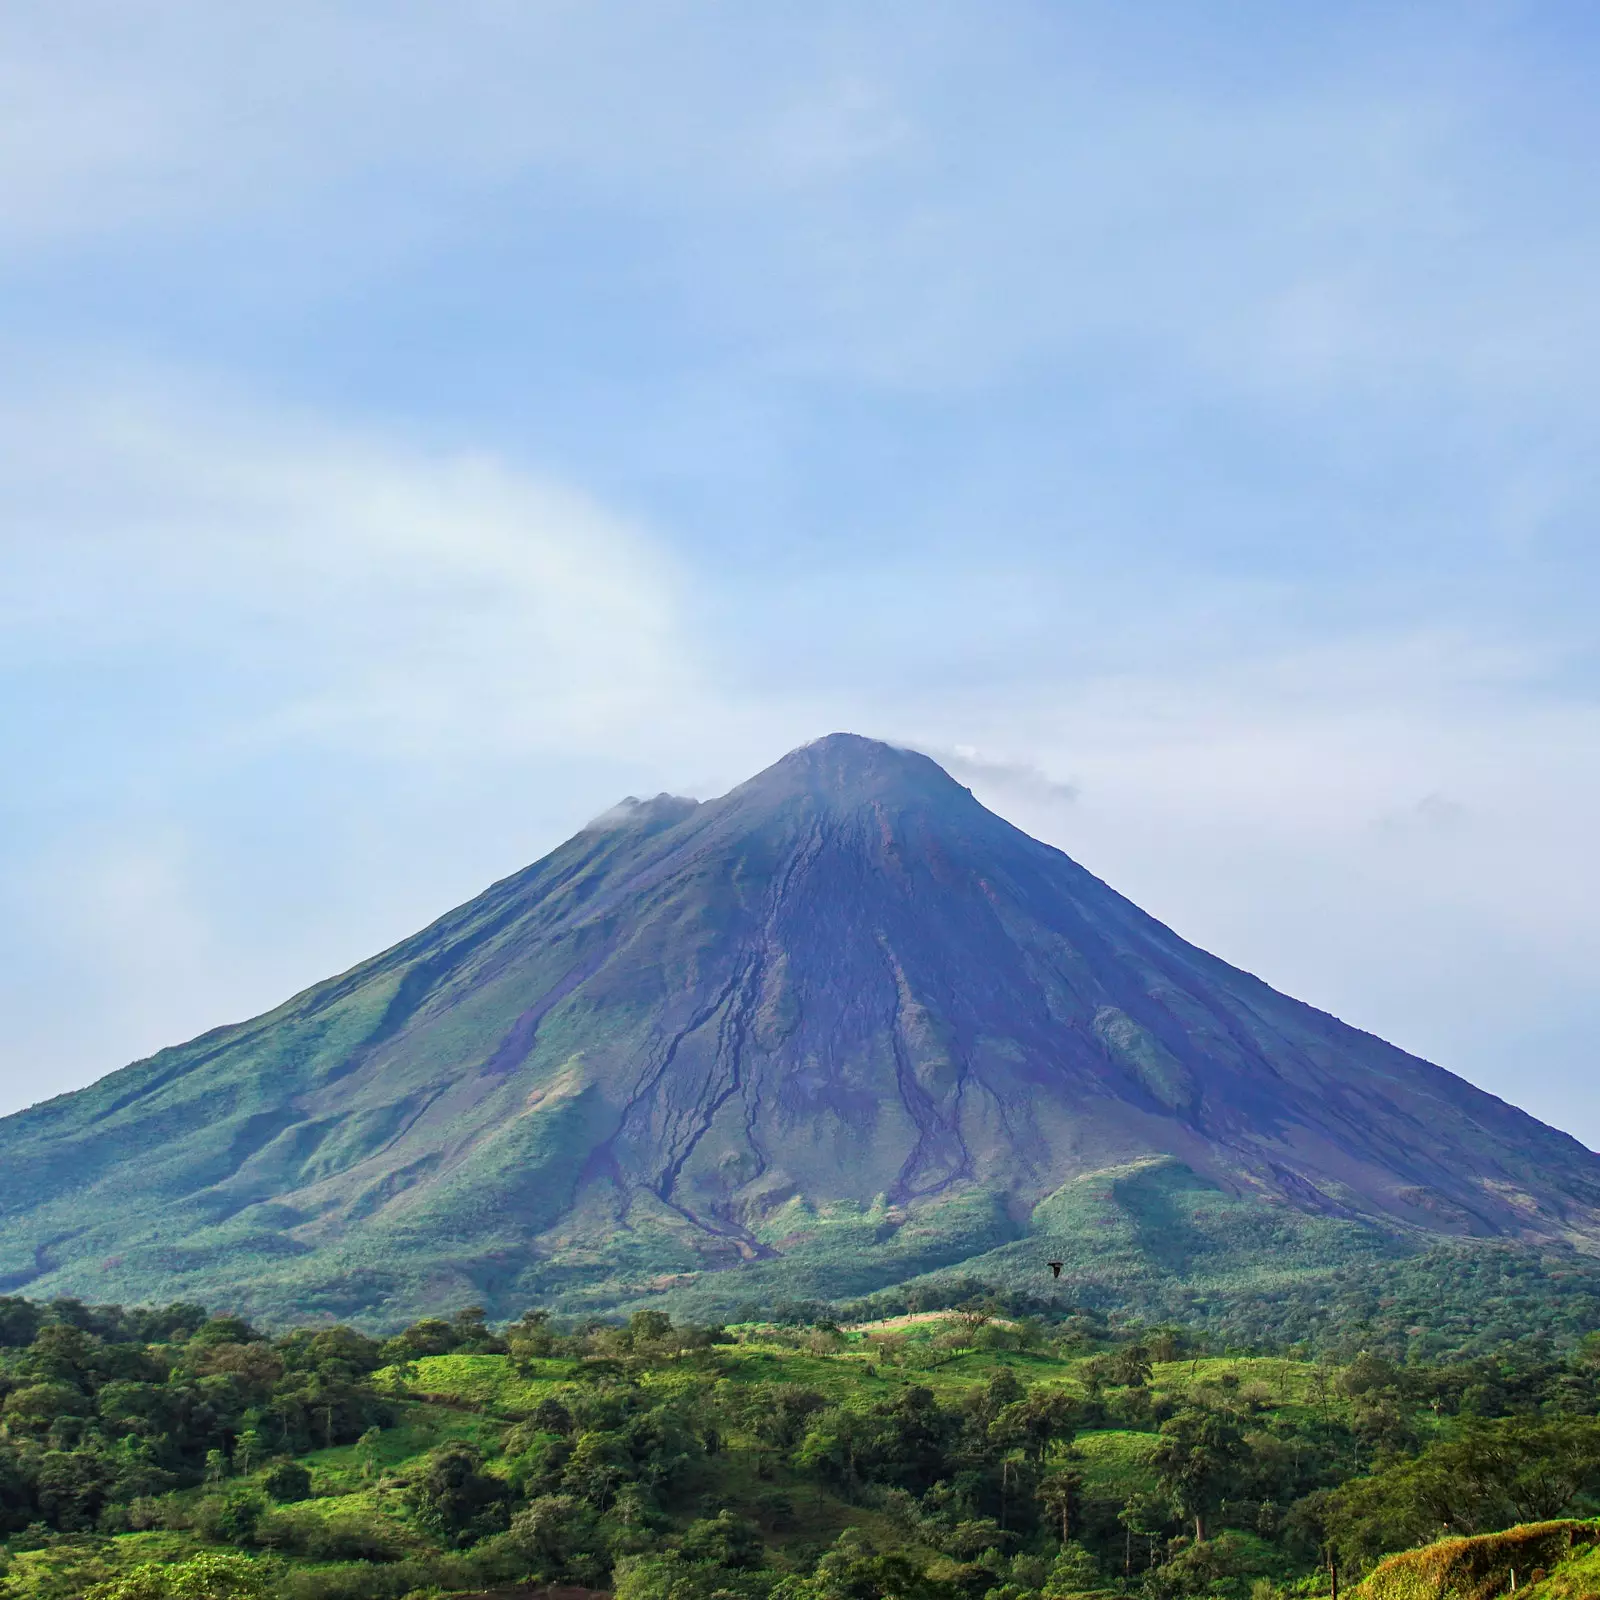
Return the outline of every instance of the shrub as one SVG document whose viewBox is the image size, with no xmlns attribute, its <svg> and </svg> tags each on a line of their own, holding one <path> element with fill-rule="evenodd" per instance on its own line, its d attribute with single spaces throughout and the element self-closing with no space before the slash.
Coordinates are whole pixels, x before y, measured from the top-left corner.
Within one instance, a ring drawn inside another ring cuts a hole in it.
<svg viewBox="0 0 1600 1600">
<path fill-rule="evenodd" d="M 1043 1593 L 1048 1597 L 1095 1589 L 1103 1581 L 1097 1565 L 1092 1556 L 1083 1546 L 1074 1540 L 1063 1545 L 1052 1566 L 1043 1586 Z"/>
<path fill-rule="evenodd" d="M 682 1553 L 692 1561 L 713 1563 L 726 1568 L 738 1569 L 759 1567 L 763 1560 L 763 1544 L 759 1530 L 755 1525 L 724 1508 L 715 1518 L 698 1520 L 690 1525 L 682 1539 Z"/>
<path fill-rule="evenodd" d="M 410 1478 L 404 1493 L 416 1521 L 434 1535 L 463 1546 L 507 1527 L 506 1499 L 510 1487 L 502 1480 L 481 1472 L 482 1456 L 475 1446 L 457 1439 L 433 1449 Z"/>
<path fill-rule="evenodd" d="M 279 1593 L 275 1564 L 234 1554 L 207 1553 L 176 1563 L 147 1563 L 118 1578 L 91 1587 L 84 1593 L 84 1600 L 272 1600 Z"/>
<path fill-rule="evenodd" d="M 304 1500 L 311 1495 L 311 1477 L 309 1471 L 301 1464 L 292 1460 L 285 1459 L 274 1463 L 263 1478 L 263 1488 L 272 1499 L 281 1503 L 291 1503 Z"/>
<path fill-rule="evenodd" d="M 1489 1600 L 1506 1592 L 1514 1573 L 1521 1573 L 1525 1582 L 1535 1567 L 1553 1567 L 1576 1547 L 1600 1541 L 1600 1526 L 1567 1520 L 1524 1525 L 1486 1536 L 1448 1539 L 1382 1560 L 1360 1588 L 1367 1600 L 1436 1600 L 1447 1595 L 1464 1600 Z"/>
<path fill-rule="evenodd" d="M 547 1582 L 561 1580 L 595 1586 L 604 1581 L 609 1569 L 604 1540 L 593 1510 L 577 1498 L 561 1495 L 539 1496 L 513 1518 L 506 1541 L 541 1579 Z"/>
<path fill-rule="evenodd" d="M 618 1563 L 614 1585 L 615 1600 L 763 1600 L 773 1589 L 773 1575 L 687 1561 L 677 1552 L 625 1557 Z"/>
<path fill-rule="evenodd" d="M 401 1532 L 385 1519 L 356 1512 L 343 1512 L 325 1517 L 314 1512 L 277 1511 L 268 1513 L 256 1526 L 255 1541 L 270 1548 L 325 1561 L 366 1561 L 382 1563 L 394 1562 L 406 1553 L 406 1544 Z"/>
<path fill-rule="evenodd" d="M 193 1526 L 203 1537 L 215 1542 L 236 1545 L 246 1545 L 255 1542 L 256 1530 L 266 1508 L 260 1495 L 241 1486 L 221 1495 L 208 1496 L 199 1502 L 193 1513 Z"/>
</svg>

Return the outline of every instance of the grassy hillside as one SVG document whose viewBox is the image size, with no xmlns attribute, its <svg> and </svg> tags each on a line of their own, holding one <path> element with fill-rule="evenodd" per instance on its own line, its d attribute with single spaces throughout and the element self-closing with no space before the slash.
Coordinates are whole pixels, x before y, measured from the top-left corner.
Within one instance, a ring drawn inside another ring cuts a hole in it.
<svg viewBox="0 0 1600 1600">
<path fill-rule="evenodd" d="M 537 1314 L 494 1334 L 476 1314 L 420 1323 L 384 1343 L 328 1327 L 264 1340 L 244 1323 L 183 1306 L 152 1313 L 0 1300 L 0 1589 L 6 1600 L 247 1600 L 254 1594 L 321 1600 L 390 1600 L 534 1580 L 616 1590 L 620 1600 L 1056 1600 L 1081 1593 L 1257 1600 L 1322 1593 L 1331 1556 L 1349 1584 L 1369 1571 L 1364 1600 L 1484 1600 L 1505 1590 L 1512 1566 L 1556 1600 L 1583 1594 L 1576 1558 L 1534 1542 L 1592 1537 L 1572 1523 L 1433 1544 L 1441 1519 L 1467 1534 L 1600 1510 L 1600 1375 L 1587 1345 L 1557 1359 L 1535 1341 L 1476 1358 L 1400 1366 L 1368 1352 L 1342 1362 L 1218 1352 L 1175 1330 L 1112 1329 L 1088 1313 L 1045 1322 L 980 1304 L 865 1323 L 680 1327 L 659 1313 L 562 1332 Z"/>
<path fill-rule="evenodd" d="M 1493 1600 L 1515 1592 L 1542 1600 L 1596 1593 L 1595 1574 L 1600 1571 L 1600 1522 L 1559 1520 L 1517 1526 L 1489 1535 L 1441 1540 L 1422 1548 L 1386 1558 L 1357 1589 L 1356 1600 Z"/>
<path fill-rule="evenodd" d="M 1307 1342 L 1320 1349 L 1352 1340 L 1415 1360 L 1488 1349 L 1538 1330 L 1565 1344 L 1600 1324 L 1600 1260 L 1570 1250 L 1493 1240 L 1442 1240 L 1382 1231 L 1352 1219 L 1311 1216 L 1285 1205 L 1230 1194 L 1176 1161 L 1151 1159 L 1074 1180 L 1050 1194 L 1012 1236 L 982 1247 L 1005 1229 L 1004 1213 L 971 1195 L 958 1197 L 900 1230 L 884 1227 L 883 1207 L 836 1205 L 820 1216 L 794 1205 L 783 1219 L 786 1255 L 729 1273 L 687 1272 L 654 1279 L 645 1294 L 612 1282 L 557 1293 L 546 1302 L 572 1313 L 657 1308 L 695 1320 L 738 1319 L 780 1302 L 844 1304 L 856 1320 L 968 1298 L 974 1291 L 997 1290 L 1036 1299 L 1042 1308 L 1083 1307 L 1200 1328 L 1240 1344 Z M 1063 1262 L 1060 1279 L 1052 1277 L 1049 1261 Z"/>
</svg>

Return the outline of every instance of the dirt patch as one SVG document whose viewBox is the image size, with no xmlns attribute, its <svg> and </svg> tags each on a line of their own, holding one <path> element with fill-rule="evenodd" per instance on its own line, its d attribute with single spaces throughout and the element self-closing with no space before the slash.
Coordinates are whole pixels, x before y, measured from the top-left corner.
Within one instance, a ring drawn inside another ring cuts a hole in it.
<svg viewBox="0 0 1600 1600">
<path fill-rule="evenodd" d="M 942 1321 L 955 1323 L 964 1321 L 963 1313 L 945 1310 L 905 1314 L 876 1321 L 847 1325 L 843 1331 L 866 1333 L 877 1331 L 890 1331 L 911 1325 Z M 996 1326 L 1009 1327 L 1017 1325 L 1013 1320 L 1000 1317 L 987 1319 Z"/>
</svg>

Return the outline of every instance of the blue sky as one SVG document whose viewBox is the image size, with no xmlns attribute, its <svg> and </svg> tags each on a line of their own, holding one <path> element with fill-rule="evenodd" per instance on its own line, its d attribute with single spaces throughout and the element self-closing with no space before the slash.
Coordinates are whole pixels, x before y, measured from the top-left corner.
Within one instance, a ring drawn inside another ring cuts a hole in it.
<svg viewBox="0 0 1600 1600">
<path fill-rule="evenodd" d="M 1012 819 L 1058 844 L 1199 943 L 1599 1143 L 1600 677 L 1596 639 L 1600 328 L 1595 13 L 1584 5 L 807 4 L 92 4 L 55 0 L 0 12 L 0 993 L 0 1111 L 74 1085 L 345 967 L 546 850 L 625 792 L 717 793 L 804 739 L 841 727 L 926 747 Z"/>
</svg>

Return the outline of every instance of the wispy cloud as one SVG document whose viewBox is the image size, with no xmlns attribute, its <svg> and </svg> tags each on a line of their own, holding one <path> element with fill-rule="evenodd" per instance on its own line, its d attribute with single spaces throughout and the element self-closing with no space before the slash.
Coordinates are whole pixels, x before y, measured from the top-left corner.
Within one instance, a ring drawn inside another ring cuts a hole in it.
<svg viewBox="0 0 1600 1600">
<path fill-rule="evenodd" d="M 339 427 L 225 409 L 148 389 L 72 396 L 4 423 L 17 449 L 0 477 L 7 533 L 0 537 L 0 609 L 8 658 L 113 663 L 131 656 L 170 672 L 236 679 L 237 711 L 209 734 L 224 741 L 337 743 L 444 759 L 488 746 L 526 750 L 638 740 L 689 688 L 693 670 L 679 615 L 677 571 L 656 540 L 576 490 L 485 457 L 402 448 Z"/>
<path fill-rule="evenodd" d="M 970 745 L 957 745 L 947 751 L 934 748 L 926 752 L 951 773 L 979 789 L 983 795 L 998 796 L 1002 807 L 1007 799 L 1058 806 L 1072 804 L 1079 798 L 1080 790 L 1076 784 L 1055 779 L 1032 762 L 1000 759 L 987 755 Z"/>
</svg>

